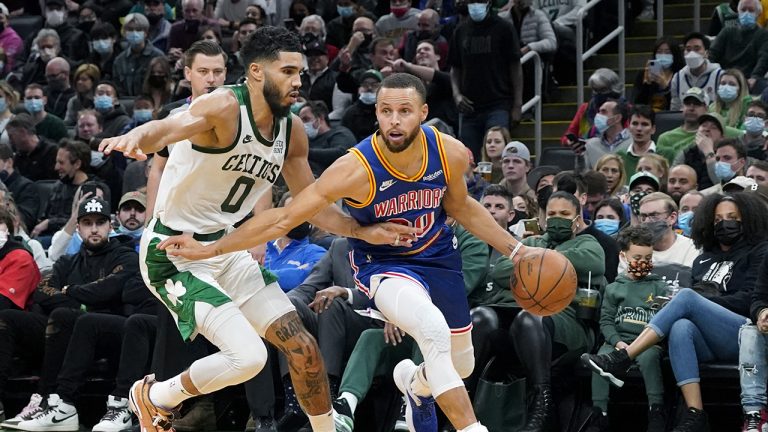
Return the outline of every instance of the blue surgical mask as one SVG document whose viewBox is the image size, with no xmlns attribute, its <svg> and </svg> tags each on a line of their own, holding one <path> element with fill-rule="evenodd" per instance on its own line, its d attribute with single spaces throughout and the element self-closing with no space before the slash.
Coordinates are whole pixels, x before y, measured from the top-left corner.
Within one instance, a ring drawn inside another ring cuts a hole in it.
<svg viewBox="0 0 768 432">
<path fill-rule="evenodd" d="M 109 111 L 113 108 L 113 100 L 111 96 L 105 95 L 97 95 L 94 99 L 94 106 L 96 110 L 103 113 Z"/>
<path fill-rule="evenodd" d="M 7 102 L 5 98 L 4 97 L 0 97 L 0 113 L 5 112 L 7 108 Z"/>
<path fill-rule="evenodd" d="M 130 46 L 135 47 L 141 45 L 144 41 L 145 35 L 143 31 L 127 31 L 125 35 L 126 40 Z"/>
<path fill-rule="evenodd" d="M 376 100 L 376 93 L 370 92 L 362 92 L 359 97 L 360 101 L 364 104 L 367 105 L 371 105 L 375 104 Z"/>
<path fill-rule="evenodd" d="M 664 69 L 669 69 L 672 65 L 674 60 L 672 54 L 656 54 L 655 59 Z"/>
<path fill-rule="evenodd" d="M 304 102 L 296 102 L 291 105 L 291 112 L 294 114 L 298 115 L 301 109 L 305 104 Z"/>
<path fill-rule="evenodd" d="M 723 101 L 727 102 L 731 102 L 737 98 L 738 94 L 738 87 L 728 84 L 719 84 L 717 91 L 718 95 Z"/>
<path fill-rule="evenodd" d="M 731 164 L 723 161 L 718 161 L 715 165 L 715 171 L 716 177 L 722 181 L 728 181 L 736 175 L 732 169 Z"/>
<path fill-rule="evenodd" d="M 310 123 L 303 123 L 305 131 L 309 139 L 314 139 L 318 134 L 318 128 L 313 125 L 312 122 L 308 122 Z"/>
<path fill-rule="evenodd" d="M 488 3 L 470 3 L 466 6 L 468 6 L 468 12 L 471 19 L 475 22 L 480 22 L 484 20 L 487 16 L 488 10 Z"/>
<path fill-rule="evenodd" d="M 108 39 L 103 39 L 99 40 L 94 40 L 92 43 L 92 47 L 95 52 L 102 55 L 111 53 L 113 48 L 112 40 Z"/>
<path fill-rule="evenodd" d="M 750 134 L 755 135 L 760 134 L 764 131 L 765 127 L 765 120 L 761 118 L 752 116 L 750 117 L 745 117 L 744 124 L 744 129 Z"/>
<path fill-rule="evenodd" d="M 686 211 L 688 212 L 683 212 L 678 215 L 677 227 L 679 228 L 686 237 L 690 237 L 691 233 L 691 226 L 693 219 L 694 215 L 694 211 Z"/>
<path fill-rule="evenodd" d="M 611 219 L 607 219 L 598 219 L 593 222 L 596 229 L 608 235 L 613 235 L 617 233 L 619 229 L 619 220 Z"/>
<path fill-rule="evenodd" d="M 594 120 L 594 125 L 597 130 L 600 134 L 604 133 L 609 127 L 608 122 L 608 117 L 602 114 L 599 113 L 595 115 Z"/>
<path fill-rule="evenodd" d="M 151 109 L 134 109 L 133 116 L 134 120 L 138 123 L 144 123 L 149 121 L 153 118 Z"/>
<path fill-rule="evenodd" d="M 756 14 L 749 12 L 739 12 L 739 22 L 742 27 L 749 28 L 755 27 L 756 23 Z"/>
<path fill-rule="evenodd" d="M 24 99 L 24 106 L 27 111 L 32 114 L 35 114 L 43 111 L 43 103 L 42 99 Z"/>
<path fill-rule="evenodd" d="M 355 13 L 354 8 L 353 6 L 337 6 L 337 11 L 339 15 L 343 18 L 351 17 Z"/>
</svg>

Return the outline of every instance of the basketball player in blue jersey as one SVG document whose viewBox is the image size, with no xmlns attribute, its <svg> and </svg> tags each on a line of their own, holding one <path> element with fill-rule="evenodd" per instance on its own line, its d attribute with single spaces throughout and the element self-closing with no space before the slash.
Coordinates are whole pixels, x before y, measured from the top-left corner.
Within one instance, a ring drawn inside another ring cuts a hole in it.
<svg viewBox="0 0 768 432">
<path fill-rule="evenodd" d="M 203 245 L 187 235 L 169 238 L 158 246 L 170 254 L 192 259 L 204 259 L 248 248 L 280 236 L 335 201 L 343 198 L 351 216 L 363 226 L 379 222 L 394 222 L 417 228 L 417 240 L 406 244 L 399 238 L 389 245 L 380 246 L 353 239 L 351 258 L 358 288 L 371 298 L 373 307 L 387 320 L 412 336 L 418 344 L 425 360 L 418 366 L 407 360 L 397 365 L 393 374 L 396 384 L 408 397 L 407 420 L 412 431 L 436 431 L 435 399 L 458 432 L 478 432 L 488 430 L 477 421 L 462 381 L 475 367 L 470 334 L 471 324 L 462 278 L 460 256 L 451 228 L 445 224 L 446 214 L 453 217 L 473 234 L 516 261 L 528 251 L 495 222 L 487 211 L 469 196 L 462 176 L 468 164 L 466 148 L 462 143 L 421 124 L 427 118 L 426 91 L 419 78 L 406 74 L 393 74 L 383 81 L 377 95 L 376 112 L 380 130 L 338 160 L 312 185 L 308 187 L 285 208 L 268 210 L 248 221 L 234 232 L 208 245 Z M 345 431 L 346 425 L 337 421 L 337 428 Z"/>
<path fill-rule="evenodd" d="M 159 185 L 153 216 L 142 238 L 140 253 L 141 273 L 149 289 L 169 309 L 183 338 L 189 339 L 200 333 L 219 348 L 219 352 L 193 362 L 189 369 L 167 381 L 157 382 L 152 374 L 135 383 L 129 392 L 129 405 L 138 417 L 142 432 L 172 430 L 173 410 L 190 397 L 215 391 L 251 379 L 263 366 L 268 356 L 261 336 L 286 354 L 297 397 L 315 431 L 330 432 L 335 430 L 326 372 L 315 341 L 302 325 L 294 307 L 280 288 L 275 276 L 259 267 L 249 254 L 242 251 L 202 261 L 192 261 L 169 255 L 157 246 L 168 236 L 186 232 L 203 241 L 212 241 L 222 236 L 251 210 L 261 195 L 268 192 L 281 172 L 293 194 L 297 195 L 314 181 L 307 159 L 308 141 L 303 128 L 290 126 L 301 121 L 290 113 L 290 107 L 296 100 L 301 83 L 299 73 L 303 66 L 302 45 L 297 35 L 285 29 L 262 27 L 248 39 L 240 52 L 247 69 L 246 84 L 221 88 L 195 99 L 188 109 L 162 120 L 149 122 L 122 136 L 106 139 L 100 144 L 103 152 L 122 151 L 127 156 L 141 159 L 169 145 L 174 145 Z M 417 230 L 400 225 L 390 224 L 363 227 L 336 207 L 331 207 L 312 222 L 328 231 L 381 244 L 389 243 Z"/>
</svg>

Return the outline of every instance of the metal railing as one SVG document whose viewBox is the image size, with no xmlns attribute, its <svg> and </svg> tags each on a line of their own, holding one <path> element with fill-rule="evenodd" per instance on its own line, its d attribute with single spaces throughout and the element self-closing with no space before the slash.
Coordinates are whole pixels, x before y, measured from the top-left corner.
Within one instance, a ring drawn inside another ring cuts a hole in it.
<svg viewBox="0 0 768 432">
<path fill-rule="evenodd" d="M 579 9 L 577 13 L 576 41 L 577 91 L 577 106 L 581 106 L 584 101 L 584 62 L 597 53 L 603 47 L 612 40 L 618 37 L 618 50 L 619 72 L 620 82 L 625 84 L 625 41 L 626 33 L 624 24 L 625 22 L 625 4 L 624 0 L 618 0 L 618 23 L 617 28 L 607 35 L 593 46 L 586 52 L 584 52 L 584 25 L 583 20 L 589 10 L 599 4 L 603 0 L 591 0 L 584 6 Z"/>
<path fill-rule="evenodd" d="M 535 92 L 532 98 L 525 102 L 521 108 L 521 114 L 526 112 L 535 106 L 534 114 L 535 154 L 537 158 L 537 166 L 542 149 L 542 128 L 541 124 L 542 112 L 542 89 L 543 73 L 541 59 L 537 52 L 531 50 L 524 55 L 520 60 L 521 66 L 532 59 L 534 63 L 534 77 Z"/>
<path fill-rule="evenodd" d="M 664 0 L 656 0 L 656 9 L 657 31 L 656 35 L 658 39 L 665 36 L 664 31 Z M 693 3 L 694 12 L 693 21 L 693 31 L 698 32 L 700 31 L 701 23 L 701 0 L 694 0 Z"/>
</svg>

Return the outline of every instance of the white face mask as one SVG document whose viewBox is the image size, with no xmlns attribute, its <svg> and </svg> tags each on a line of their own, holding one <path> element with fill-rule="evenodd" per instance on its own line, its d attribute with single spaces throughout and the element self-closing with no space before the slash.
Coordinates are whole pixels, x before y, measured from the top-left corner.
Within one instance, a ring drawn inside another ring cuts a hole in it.
<svg viewBox="0 0 768 432">
<path fill-rule="evenodd" d="M 51 10 L 46 12 L 46 20 L 49 25 L 53 27 L 57 27 L 64 23 L 65 19 L 65 14 L 64 10 Z"/>
<path fill-rule="evenodd" d="M 0 248 L 4 247 L 5 243 L 6 244 L 9 237 L 9 235 L 8 231 L 0 231 Z"/>
<path fill-rule="evenodd" d="M 687 65 L 690 69 L 695 69 L 701 66 L 705 61 L 704 57 L 700 54 L 692 51 L 684 55 L 685 60 Z"/>
</svg>

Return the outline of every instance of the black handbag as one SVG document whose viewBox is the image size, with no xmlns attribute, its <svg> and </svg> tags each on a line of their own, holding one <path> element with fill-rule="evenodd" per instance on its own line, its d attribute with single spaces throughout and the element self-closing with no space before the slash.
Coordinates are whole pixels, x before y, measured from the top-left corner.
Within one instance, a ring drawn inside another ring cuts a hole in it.
<svg viewBox="0 0 768 432">
<path fill-rule="evenodd" d="M 474 396 L 474 409 L 478 420 L 491 432 L 510 432 L 518 430 L 524 426 L 526 413 L 526 378 L 517 378 L 507 373 L 503 374 L 500 379 L 492 376 L 492 367 L 496 359 L 494 356 L 486 365 L 480 377 Z"/>
</svg>

